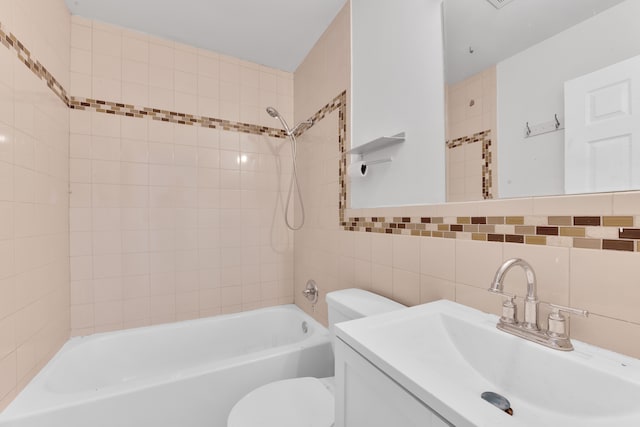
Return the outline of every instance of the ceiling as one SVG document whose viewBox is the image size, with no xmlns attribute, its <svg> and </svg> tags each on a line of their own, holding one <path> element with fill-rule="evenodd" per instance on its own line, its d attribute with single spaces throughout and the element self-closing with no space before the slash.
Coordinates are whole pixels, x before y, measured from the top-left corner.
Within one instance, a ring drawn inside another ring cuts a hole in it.
<svg viewBox="0 0 640 427">
<path fill-rule="evenodd" d="M 249 61 L 290 72 L 296 69 L 343 6 L 347 0 L 65 0 L 71 13 L 232 56 Z M 456 83 L 625 0 L 513 0 L 498 11 L 487 0 L 444 0 L 446 79 L 448 83 Z"/>
<path fill-rule="evenodd" d="M 515 0 L 498 9 L 485 0 L 444 0 L 446 79 L 450 84 L 459 82 L 515 54 L 595 15 L 626 0 Z M 474 52 L 469 52 L 470 46 Z"/>
<path fill-rule="evenodd" d="M 125 0 L 64 0 L 72 14 L 109 23 L 228 55 L 274 68 L 291 72 L 295 70 L 343 6 L 347 0 Z"/>
</svg>

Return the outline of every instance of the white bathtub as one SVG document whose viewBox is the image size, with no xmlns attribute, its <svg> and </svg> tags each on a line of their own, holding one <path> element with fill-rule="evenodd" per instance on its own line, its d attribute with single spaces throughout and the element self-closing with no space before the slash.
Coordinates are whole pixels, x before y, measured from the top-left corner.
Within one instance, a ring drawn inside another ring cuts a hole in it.
<svg viewBox="0 0 640 427">
<path fill-rule="evenodd" d="M 237 400 L 256 387 L 280 379 L 304 376 L 333 376 L 333 357 L 327 329 L 292 304 L 229 315 L 75 338 L 67 343 L 0 416 L 0 426 L 33 427 L 147 427 L 225 427 L 228 413 Z"/>
</svg>

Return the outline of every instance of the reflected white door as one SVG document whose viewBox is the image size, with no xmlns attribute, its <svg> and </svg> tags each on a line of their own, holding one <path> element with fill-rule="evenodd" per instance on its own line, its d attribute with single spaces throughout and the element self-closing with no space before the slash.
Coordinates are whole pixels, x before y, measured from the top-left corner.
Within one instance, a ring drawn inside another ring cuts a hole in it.
<svg viewBox="0 0 640 427">
<path fill-rule="evenodd" d="M 569 194 L 574 193 L 640 189 L 640 55 L 575 79 L 565 82 L 565 192 Z"/>
</svg>

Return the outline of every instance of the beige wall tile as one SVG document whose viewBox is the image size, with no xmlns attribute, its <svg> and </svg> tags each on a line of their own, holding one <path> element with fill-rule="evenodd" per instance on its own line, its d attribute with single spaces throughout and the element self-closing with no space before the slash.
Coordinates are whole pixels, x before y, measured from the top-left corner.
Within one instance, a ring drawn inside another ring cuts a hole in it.
<svg viewBox="0 0 640 427">
<path fill-rule="evenodd" d="M 446 280 L 451 281 L 455 281 L 455 263 L 456 259 L 455 252 L 456 241 L 449 239 L 414 239 L 420 241 L 421 247 L 421 263 L 420 270 L 421 274 L 440 278 Z"/>
<path fill-rule="evenodd" d="M 393 262 L 393 244 L 392 237 L 385 235 L 381 235 L 374 234 L 372 237 L 372 262 L 384 265 L 392 266 Z"/>
<path fill-rule="evenodd" d="M 408 306 L 416 305 L 420 303 L 420 274 L 395 268 L 393 270 L 393 292 L 392 290 L 393 299 Z"/>
<path fill-rule="evenodd" d="M 564 196 L 544 197 L 537 197 L 532 199 L 534 208 L 533 215 L 571 215 L 575 212 L 579 212 L 583 215 L 610 215 L 612 212 L 612 203 L 613 199 L 611 193 L 605 193 L 601 194 Z"/>
<path fill-rule="evenodd" d="M 465 241 L 456 241 L 456 283 L 466 284 L 480 288 L 488 289 L 495 274 L 502 262 L 503 256 L 502 245 L 491 242 Z"/>
<path fill-rule="evenodd" d="M 497 216 L 520 215 L 533 215 L 533 198 L 523 198 L 521 199 L 516 199 L 494 200 L 482 202 L 479 204 L 478 211 L 478 216 Z"/>
<path fill-rule="evenodd" d="M 638 207 L 640 204 L 640 192 L 621 192 L 613 194 L 613 215 L 637 215 L 638 211 Z"/>
<path fill-rule="evenodd" d="M 454 301 L 456 300 L 456 292 L 455 282 L 446 280 L 437 277 L 421 274 L 420 279 L 420 303 L 425 303 L 442 299 Z"/>
<path fill-rule="evenodd" d="M 574 317 L 571 318 L 571 329 L 570 333 L 572 338 L 579 340 L 637 358 L 640 358 L 640 325 L 597 315 L 591 314 L 588 318 Z"/>
<path fill-rule="evenodd" d="M 71 29 L 71 36 L 70 43 L 71 47 L 85 50 L 89 51 L 92 50 L 92 33 L 91 26 L 84 25 L 76 22 L 72 22 Z"/>
<path fill-rule="evenodd" d="M 393 293 L 393 270 L 391 266 L 373 263 L 372 266 L 372 291 L 379 294 L 392 299 Z"/>
<path fill-rule="evenodd" d="M 371 291 L 373 287 L 372 282 L 372 263 L 355 259 L 354 262 L 354 286 L 357 288 L 369 290 Z"/>
<path fill-rule="evenodd" d="M 412 236 L 397 236 L 393 238 L 393 265 L 394 269 L 400 269 L 416 273 L 420 273 L 420 241 Z"/>
<path fill-rule="evenodd" d="M 73 48 L 72 47 L 71 54 L 70 71 L 78 73 L 85 75 L 92 75 L 92 56 L 91 51 Z"/>
<path fill-rule="evenodd" d="M 637 308 L 637 302 L 640 298 L 640 290 L 637 285 L 637 278 L 640 272 L 640 265 L 637 261 L 638 253 L 622 253 L 614 251 L 598 251 L 583 249 L 571 249 L 570 305 L 588 310 L 595 314 L 612 318 L 640 323 L 640 312 Z"/>
<path fill-rule="evenodd" d="M 537 281 L 537 293 L 540 300 L 558 304 L 565 305 L 569 303 L 569 275 L 570 261 L 568 248 L 545 247 L 517 244 L 504 244 L 503 253 L 503 259 L 520 258 L 528 262 L 533 267 Z M 515 267 L 506 275 L 504 285 L 505 291 L 522 297 L 526 296 L 526 279 L 522 269 Z"/>
<path fill-rule="evenodd" d="M 456 283 L 455 288 L 456 302 L 492 314 L 501 315 L 502 298 L 499 297 L 489 292 L 485 289 L 478 288 L 473 286 L 469 286 L 458 283 Z"/>
<path fill-rule="evenodd" d="M 372 237 L 370 233 L 356 233 L 354 236 L 354 257 L 359 260 L 366 261 L 372 261 Z"/>
</svg>

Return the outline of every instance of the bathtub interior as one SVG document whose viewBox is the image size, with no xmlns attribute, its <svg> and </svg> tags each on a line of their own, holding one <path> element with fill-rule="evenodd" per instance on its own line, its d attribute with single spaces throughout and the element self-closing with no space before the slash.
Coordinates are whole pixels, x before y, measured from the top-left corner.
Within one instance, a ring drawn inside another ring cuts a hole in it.
<svg viewBox="0 0 640 427">
<path fill-rule="evenodd" d="M 45 387 L 53 393 L 73 393 L 98 390 L 113 386 L 139 382 L 153 378 L 160 380 L 177 376 L 189 375 L 205 366 L 220 363 L 240 362 L 242 357 L 254 357 L 262 352 L 268 352 L 301 342 L 312 337 L 324 337 L 324 328 L 319 324 L 301 316 L 291 305 L 230 315 L 166 325 L 140 328 L 70 340 L 61 353 L 65 357 L 55 357 L 47 371 Z M 302 321 L 306 324 L 307 333 L 303 332 Z"/>
<path fill-rule="evenodd" d="M 162 426 L 181 425 L 192 427 L 225 425 L 226 416 L 235 402 L 254 388 L 272 381 L 303 376 L 325 377 L 333 375 L 333 358 L 327 330 L 295 306 L 287 305 L 231 315 L 136 329 L 72 339 L 63 348 L 0 416 L 0 426 L 28 427 L 41 425 L 70 427 L 89 425 L 133 426 L 146 425 Z M 220 345 L 221 340 L 229 340 L 228 345 Z M 302 321 L 306 323 L 307 332 L 303 332 Z M 214 341 L 210 336 L 220 333 Z"/>
</svg>

